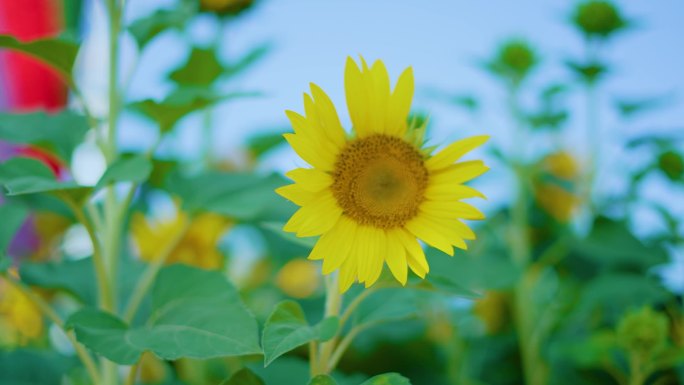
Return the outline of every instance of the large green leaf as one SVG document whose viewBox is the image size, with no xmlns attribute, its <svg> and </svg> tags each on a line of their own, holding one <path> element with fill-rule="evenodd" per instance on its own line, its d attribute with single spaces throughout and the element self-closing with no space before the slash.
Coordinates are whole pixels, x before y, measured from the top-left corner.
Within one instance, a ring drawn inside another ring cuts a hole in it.
<svg viewBox="0 0 684 385">
<path fill-rule="evenodd" d="M 264 327 L 262 341 L 264 352 L 264 360 L 266 366 L 282 355 L 302 345 L 314 340 L 326 340 L 331 338 L 336 334 L 338 322 L 337 318 L 331 318 L 325 319 L 318 325 L 314 326 L 310 326 L 305 317 L 304 312 L 300 305 L 296 302 L 291 300 L 287 300 L 279 303 L 269 317 Z"/>
<path fill-rule="evenodd" d="M 126 181 L 140 183 L 145 181 L 150 175 L 152 171 L 152 163 L 146 156 L 140 155 L 133 155 L 131 156 L 126 156 L 119 159 L 109 166 L 97 184 L 96 188 L 101 188 L 111 183 L 122 182 Z"/>
<path fill-rule="evenodd" d="M 56 70 L 70 82 L 72 70 L 79 48 L 78 44 L 72 41 L 56 38 L 52 38 L 30 41 L 32 42 L 20 42 L 10 35 L 0 35 L 0 48 L 5 48 L 19 51 L 32 56 L 40 60 L 49 65 Z"/>
<path fill-rule="evenodd" d="M 255 93 L 234 93 L 218 95 L 214 94 L 206 89 L 193 87 L 185 87 L 177 90 L 162 101 L 157 101 L 149 99 L 132 103 L 129 107 L 133 110 L 157 122 L 162 133 L 168 132 L 184 117 L 196 111 L 204 109 L 212 105 L 232 99 L 251 96 L 255 96 Z"/>
<path fill-rule="evenodd" d="M 354 314 L 353 321 L 354 325 L 360 325 L 371 326 L 386 322 L 397 321 L 415 317 L 419 314 L 418 305 L 421 299 L 418 291 L 401 288 L 390 288 L 378 290 L 363 301 Z"/>
<path fill-rule="evenodd" d="M 645 245 L 634 236 L 624 224 L 605 218 L 599 218 L 595 223 L 591 232 L 587 238 L 576 242 L 574 247 L 576 251 L 587 259 L 612 268 L 635 268 L 641 270 L 645 270 L 655 265 L 667 262 L 667 254 L 661 247 Z"/>
<path fill-rule="evenodd" d="M 396 373 L 386 373 L 371 378 L 360 385 L 411 385 L 410 381 L 406 378 Z"/>
<path fill-rule="evenodd" d="M 85 258 L 76 261 L 69 260 L 46 262 L 34 262 L 24 261 L 20 266 L 20 275 L 22 280 L 28 285 L 49 289 L 66 291 L 85 305 L 97 306 L 97 286 L 92 258 Z M 128 298 L 134 288 L 146 265 L 141 262 L 126 258 L 121 258 L 118 272 L 117 289 L 120 298 Z"/>
<path fill-rule="evenodd" d="M 75 356 L 68 357 L 46 349 L 39 350 L 19 349 L 7 351 L 0 349 L 0 384 L 7 385 L 60 385 L 65 383 L 64 379 L 72 370 L 78 366 L 78 362 Z"/>
<path fill-rule="evenodd" d="M 114 316 L 94 309 L 85 309 L 73 315 L 67 324 L 75 330 L 78 340 L 94 351 L 115 362 L 129 365 L 134 363 L 144 351 L 151 351 L 163 359 L 172 360 L 184 357 L 203 359 L 215 357 L 255 354 L 261 353 L 258 343 L 258 329 L 256 321 L 242 303 L 236 290 L 220 273 L 198 269 L 183 265 L 174 265 L 163 268 L 155 282 L 152 294 L 152 314 L 144 326 L 130 327 Z"/>
<path fill-rule="evenodd" d="M 477 257 L 461 253 L 451 257 L 438 250 L 430 248 L 425 252 L 430 266 L 430 271 L 427 276 L 428 281 L 432 282 L 435 286 L 456 285 L 469 290 L 498 289 L 510 288 L 516 283 L 521 273 L 521 269 L 504 256 L 489 253 Z"/>
<path fill-rule="evenodd" d="M 255 374 L 248 368 L 243 368 L 230 377 L 231 378 L 225 381 L 220 385 L 265 385 L 265 383 Z"/>
<path fill-rule="evenodd" d="M 81 186 L 71 181 L 64 182 L 56 180 L 54 174 L 41 162 L 37 160 L 29 158 L 12 158 L 0 164 L 0 185 L 4 185 L 7 192 L 7 196 L 11 196 L 44 193 L 48 193 L 56 196 L 62 199 L 68 199 L 77 203 L 81 202 L 91 194 L 92 187 Z"/>
<path fill-rule="evenodd" d="M 179 68 L 171 73 L 169 77 L 176 83 L 181 86 L 209 86 L 219 78 L 224 70 L 222 65 L 216 56 L 216 51 L 212 49 L 193 47 L 187 62 Z"/>
<path fill-rule="evenodd" d="M 254 221 L 285 220 L 294 210 L 293 205 L 281 198 L 274 192 L 275 188 L 287 184 L 285 180 L 277 174 L 265 175 L 246 173 L 207 172 L 193 177 L 184 177 L 177 175 L 169 179 L 168 189 L 182 199 L 184 208 L 189 212 L 210 211 L 244 221 Z"/>
<path fill-rule="evenodd" d="M 0 139 L 11 143 L 35 145 L 53 153 L 66 163 L 70 162 L 73 151 L 82 141 L 89 128 L 87 120 L 83 115 L 66 110 L 55 114 L 50 114 L 43 112 L 37 112 L 18 114 L 0 113 Z"/>
</svg>

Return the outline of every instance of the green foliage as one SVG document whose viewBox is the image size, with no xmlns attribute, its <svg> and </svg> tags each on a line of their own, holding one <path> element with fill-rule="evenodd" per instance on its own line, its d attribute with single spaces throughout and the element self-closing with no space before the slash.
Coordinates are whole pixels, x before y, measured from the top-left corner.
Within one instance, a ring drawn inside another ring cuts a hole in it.
<svg viewBox="0 0 684 385">
<path fill-rule="evenodd" d="M 157 36 L 166 31 L 173 29 L 181 29 L 190 19 L 194 13 L 191 7 L 184 6 L 182 2 L 181 5 L 167 10 L 159 10 L 148 16 L 134 21 L 128 28 L 141 50 Z"/>
<path fill-rule="evenodd" d="M 673 150 L 668 150 L 661 153 L 658 157 L 658 167 L 663 173 L 668 178 L 672 181 L 684 181 L 684 158 L 681 153 L 679 153 Z"/>
<path fill-rule="evenodd" d="M 173 360 L 181 357 L 200 358 L 256 354 L 262 352 L 258 345 L 257 324 L 253 317 L 245 308 L 233 286 L 220 273 L 201 270 L 183 265 L 172 265 L 161 270 L 153 288 L 152 297 L 152 314 L 144 326 L 130 327 L 116 317 L 103 311 L 87 308 L 72 315 L 67 325 L 74 330 L 79 341 L 94 351 L 115 362 L 128 365 L 135 363 L 143 352 L 149 350 L 164 359 Z"/>
<path fill-rule="evenodd" d="M 63 385 L 63 379 L 77 364 L 74 358 L 65 356 L 49 350 L 17 349 L 19 350 L 7 351 L 0 350 L 0 382 L 4 385 Z"/>
<path fill-rule="evenodd" d="M 52 153 L 65 163 L 70 163 L 72 154 L 75 148 L 82 142 L 89 127 L 85 117 L 77 113 L 69 111 L 63 111 L 53 114 L 49 114 L 45 112 L 37 112 L 18 114 L 0 113 L 0 140 L 23 145 L 33 145 Z"/>
<path fill-rule="evenodd" d="M 221 385 L 265 385 L 265 383 L 255 374 L 248 368 L 243 368 L 237 372 L 229 379 L 223 382 Z"/>
<path fill-rule="evenodd" d="M 623 348 L 645 359 L 649 359 L 665 347 L 668 335 L 668 320 L 666 316 L 656 312 L 649 307 L 643 307 L 642 309 L 628 313 L 620 320 L 617 329 L 617 341 Z"/>
<path fill-rule="evenodd" d="M 169 178 L 167 187 L 170 192 L 178 196 L 182 201 L 183 207 L 186 211 L 193 212 L 209 211 L 243 221 L 265 221 L 282 220 L 293 211 L 292 205 L 278 197 L 274 189 L 287 183 L 285 179 L 276 174 L 262 175 L 247 173 L 208 172 L 190 177 L 185 177 L 178 174 Z"/>
<path fill-rule="evenodd" d="M 327 375 L 318 375 L 314 377 L 309 381 L 308 385 L 337 385 L 337 382 L 331 377 Z"/>
<path fill-rule="evenodd" d="M 385 373 L 387 374 L 383 374 L 373 377 L 360 385 L 411 385 L 410 381 L 406 378 L 396 373 Z"/>
<path fill-rule="evenodd" d="M 580 79 L 587 84 L 593 84 L 601 80 L 610 71 L 606 64 L 597 61 L 583 62 L 569 60 L 566 63 L 567 67 Z"/>
<path fill-rule="evenodd" d="M 40 60 L 49 65 L 56 70 L 70 83 L 72 83 L 72 70 L 79 48 L 78 43 L 64 39 L 54 38 L 42 39 L 29 42 L 20 42 L 10 35 L 0 35 L 0 48 L 4 48 L 19 51 Z"/>
<path fill-rule="evenodd" d="M 57 180 L 50 170 L 41 162 L 34 159 L 26 158 L 13 158 L 3 163 L 0 163 L 0 184 L 4 185 L 8 196 L 44 193 L 51 194 L 65 200 L 77 203 L 82 202 L 90 195 L 92 188 L 81 186 L 71 181 L 62 182 Z"/>
<path fill-rule="evenodd" d="M 201 110 L 218 103 L 226 101 L 231 99 L 255 95 L 252 93 L 233 93 L 222 95 L 217 95 L 212 92 L 205 89 L 192 87 L 184 87 L 176 90 L 165 99 L 160 102 L 151 99 L 135 102 L 129 105 L 132 110 L 139 113 L 156 122 L 161 132 L 165 133 L 173 129 L 176 124 L 184 117 L 196 111 Z"/>
<path fill-rule="evenodd" d="M 207 87 L 216 81 L 225 69 L 216 56 L 216 50 L 197 47 L 193 47 L 187 62 L 179 68 L 173 71 L 170 75 L 170 79 L 181 86 L 198 86 Z"/>
<path fill-rule="evenodd" d="M 420 314 L 418 306 L 422 298 L 417 291 L 398 288 L 382 289 L 371 295 L 362 303 L 354 314 L 353 319 L 353 326 L 359 326 L 368 327 L 388 322 L 399 321 L 415 317 Z"/>
<path fill-rule="evenodd" d="M 109 166 L 98 182 L 96 186 L 98 189 L 106 186 L 106 185 L 118 182 L 131 182 L 140 183 L 145 181 L 150 175 L 153 167 L 151 161 L 146 157 L 142 155 L 134 155 L 130 156 L 125 156 L 120 158 Z"/>
<path fill-rule="evenodd" d="M 315 326 L 310 326 L 306 320 L 304 313 L 300 305 L 296 301 L 287 300 L 279 303 L 275 308 L 269 317 L 264 327 L 262 341 L 264 352 L 264 358 L 265 366 L 267 366 L 277 358 L 282 355 L 302 345 L 314 340 L 323 341 L 330 339 L 337 333 L 338 325 L 338 318 L 329 318 L 325 319 Z"/>
<path fill-rule="evenodd" d="M 285 143 L 283 135 L 285 130 L 282 131 L 263 133 L 255 135 L 249 138 L 247 144 L 247 148 L 254 157 L 258 159 L 265 154 Z"/>
<path fill-rule="evenodd" d="M 666 251 L 660 246 L 651 246 L 645 245 L 635 237 L 623 223 L 614 221 L 607 218 L 598 218 L 586 239 L 578 240 L 575 244 L 575 249 L 578 253 L 595 262 L 613 269 L 636 269 L 642 271 L 667 261 Z"/>
</svg>

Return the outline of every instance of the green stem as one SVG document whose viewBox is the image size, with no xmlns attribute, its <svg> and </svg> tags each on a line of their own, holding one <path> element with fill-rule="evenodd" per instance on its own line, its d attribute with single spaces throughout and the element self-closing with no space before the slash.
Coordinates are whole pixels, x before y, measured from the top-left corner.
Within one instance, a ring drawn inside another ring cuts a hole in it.
<svg viewBox="0 0 684 385">
<path fill-rule="evenodd" d="M 45 315 L 49 319 L 60 329 L 63 331 L 74 348 L 77 355 L 84 366 L 93 384 L 100 384 L 100 377 L 97 367 L 93 359 L 86 350 L 77 340 L 73 332 L 66 330 L 63 321 L 53 308 L 38 295 L 33 292 L 29 287 L 9 276 L 2 274 L 0 277 L 4 278 L 8 283 L 12 287 L 19 291 Z"/>
<path fill-rule="evenodd" d="M 136 313 L 144 298 L 151 287 L 159 271 L 164 265 L 173 251 L 178 245 L 187 233 L 191 223 L 191 219 L 187 219 L 183 227 L 176 236 L 167 243 L 165 248 L 161 252 L 148 266 L 137 284 L 124 312 L 124 320 L 131 323 Z"/>
<path fill-rule="evenodd" d="M 326 298 L 325 303 L 324 318 L 339 316 L 341 307 L 342 297 L 339 288 L 338 276 L 336 272 L 325 276 L 326 288 Z M 320 353 L 315 367 L 312 367 L 312 371 L 316 374 L 329 374 L 329 362 L 337 343 L 337 338 L 334 338 L 329 341 L 322 343 L 320 347 Z"/>
</svg>

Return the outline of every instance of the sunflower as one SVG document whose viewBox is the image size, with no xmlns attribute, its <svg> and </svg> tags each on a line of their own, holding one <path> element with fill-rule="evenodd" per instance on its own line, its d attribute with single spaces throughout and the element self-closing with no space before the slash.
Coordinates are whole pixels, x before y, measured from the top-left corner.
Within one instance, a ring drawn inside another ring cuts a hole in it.
<svg viewBox="0 0 684 385">
<path fill-rule="evenodd" d="M 466 241 L 476 236 L 460 219 L 484 219 L 484 214 L 461 199 L 483 196 L 480 192 L 463 184 L 489 170 L 481 160 L 457 162 L 463 155 L 485 142 L 488 136 L 479 136 L 457 141 L 433 155 L 431 149 L 422 147 L 425 127 L 414 127 L 407 122 L 414 89 L 413 71 L 410 67 L 402 73 L 392 91 L 388 74 L 383 62 L 378 60 L 370 68 L 362 57 L 361 68 L 349 57 L 345 69 L 345 90 L 347 104 L 353 127 L 350 133 L 346 133 L 341 124 L 334 105 L 321 88 L 311 83 L 311 95 L 304 94 L 305 117 L 292 111 L 286 111 L 295 132 L 285 134 L 285 138 L 301 158 L 313 168 L 297 168 L 285 174 L 296 183 L 276 189 L 278 193 L 301 207 L 284 226 L 284 230 L 300 237 L 320 236 L 310 254 L 308 259 L 323 260 L 323 274 L 339 270 L 340 291 L 344 292 L 357 280 L 368 287 L 377 281 L 386 262 L 393 276 L 404 286 L 407 281 L 408 268 L 423 279 L 430 268 L 418 239 L 452 256 L 454 247 L 467 249 Z"/>
</svg>

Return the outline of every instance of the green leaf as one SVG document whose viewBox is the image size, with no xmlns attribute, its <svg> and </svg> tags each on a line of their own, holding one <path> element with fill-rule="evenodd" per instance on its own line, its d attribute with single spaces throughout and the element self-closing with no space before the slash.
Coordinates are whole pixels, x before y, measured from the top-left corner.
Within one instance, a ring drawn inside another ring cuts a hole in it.
<svg viewBox="0 0 684 385">
<path fill-rule="evenodd" d="M 396 373 L 386 373 L 371 378 L 360 385 L 411 385 L 410 381 L 406 378 Z"/>
<path fill-rule="evenodd" d="M 310 249 L 314 247 L 319 237 L 303 237 L 305 238 L 297 237 L 295 234 L 283 231 L 283 229 L 285 222 L 265 222 L 260 224 L 261 227 L 277 235 L 283 239 L 290 242 Z"/>
<path fill-rule="evenodd" d="M 163 32 L 170 29 L 181 29 L 190 19 L 193 15 L 192 9 L 181 5 L 185 4 L 182 1 L 180 6 L 167 10 L 158 10 L 154 13 L 146 17 L 134 21 L 128 28 L 128 29 L 133 36 L 137 43 L 139 48 L 143 48 L 156 37 Z"/>
<path fill-rule="evenodd" d="M 74 62 L 78 53 L 79 47 L 75 42 L 57 38 L 52 38 L 30 41 L 32 42 L 21 42 L 9 35 L 0 35 L 0 48 L 5 48 L 20 51 L 44 62 L 56 70 L 71 83 L 72 81 L 71 75 Z"/>
<path fill-rule="evenodd" d="M 157 122 L 162 133 L 168 132 L 183 118 L 193 112 L 204 109 L 212 105 L 232 99 L 251 96 L 255 96 L 255 93 L 231 93 L 223 95 L 216 95 L 206 89 L 191 87 L 185 87 L 177 90 L 164 100 L 160 102 L 151 99 L 135 102 L 129 105 L 132 110 L 141 114 Z"/>
<path fill-rule="evenodd" d="M 168 190 L 181 198 L 185 210 L 191 212 L 209 211 L 243 221 L 285 221 L 294 211 L 294 206 L 276 194 L 275 189 L 286 184 L 286 180 L 277 174 L 263 175 L 244 173 L 207 172 L 193 177 L 185 177 L 178 175 L 169 179 Z"/>
<path fill-rule="evenodd" d="M 592 62 L 584 63 L 572 61 L 567 61 L 566 64 L 571 71 L 575 73 L 577 77 L 578 77 L 586 83 L 592 84 L 603 78 L 609 71 L 608 67 L 604 64 L 599 62 Z"/>
<path fill-rule="evenodd" d="M 517 281 L 521 273 L 521 269 L 508 259 L 497 254 L 487 254 L 477 257 L 466 255 L 451 257 L 435 249 L 430 248 L 425 252 L 430 263 L 431 270 L 426 279 L 437 287 L 446 290 L 450 284 L 458 295 L 457 285 L 463 288 L 471 288 L 475 290 L 492 289 L 504 289 L 512 287 Z"/>
<path fill-rule="evenodd" d="M 419 314 L 417 305 L 420 299 L 416 291 L 403 288 L 390 288 L 379 290 L 372 294 L 361 303 L 354 314 L 353 319 L 354 326 L 363 325 L 366 327 L 376 325 L 382 323 L 403 320 L 415 317 Z"/>
<path fill-rule="evenodd" d="M 604 217 L 600 217 L 595 222 L 591 232 L 586 239 L 575 241 L 575 250 L 589 260 L 597 262 L 611 268 L 636 268 L 644 270 L 667 261 L 667 255 L 664 249 L 658 246 L 649 246 L 645 245 L 635 237 L 623 223 L 614 221 Z"/>
<path fill-rule="evenodd" d="M 271 47 L 270 43 L 266 43 L 258 46 L 254 48 L 249 51 L 242 57 L 238 60 L 225 66 L 225 70 L 223 75 L 229 77 L 233 77 L 241 73 L 250 67 L 255 63 L 260 60 L 270 51 Z"/>
<path fill-rule="evenodd" d="M 225 381 L 220 385 L 265 385 L 265 383 L 255 374 L 248 368 L 243 368 L 230 377 L 231 378 Z"/>
<path fill-rule="evenodd" d="M 68 322 L 68 326 L 74 329 L 78 340 L 94 351 L 115 362 L 126 365 L 134 364 L 142 353 L 149 350 L 164 360 L 173 360 L 183 357 L 202 359 L 225 356 L 256 354 L 261 353 L 258 343 L 258 327 L 256 321 L 243 305 L 235 288 L 218 272 L 202 270 L 179 264 L 166 267 L 160 271 L 152 292 L 152 314 L 144 326 L 130 327 L 114 316 L 94 309 L 85 309 L 73 315 Z"/>
<path fill-rule="evenodd" d="M 97 286 L 92 258 L 85 258 L 76 261 L 69 260 L 45 262 L 34 262 L 24 261 L 20 266 L 20 276 L 23 282 L 31 286 L 48 289 L 65 291 L 87 306 L 97 306 Z M 117 286 L 120 298 L 128 298 L 146 266 L 141 262 L 132 260 L 128 258 L 121 258 Z"/>
<path fill-rule="evenodd" d="M 337 317 L 324 319 L 320 324 L 314 327 L 310 326 L 307 322 L 302 308 L 297 302 L 290 300 L 286 300 L 277 304 L 264 326 L 262 341 L 264 352 L 264 358 L 265 366 L 267 366 L 277 358 L 290 351 L 313 340 L 326 340 L 332 338 L 337 332 L 339 321 Z"/>
<path fill-rule="evenodd" d="M 70 181 L 64 182 L 57 181 L 51 172 L 46 172 L 47 167 L 39 165 L 39 161 L 23 158 L 15 158 L 0 164 L 0 184 L 4 185 L 7 192 L 7 196 L 11 196 L 42 193 L 49 193 L 65 200 L 71 200 L 76 203 L 82 202 L 89 196 L 92 191 L 91 187 L 80 186 L 75 183 Z"/>
<path fill-rule="evenodd" d="M 68 357 L 51 350 L 43 349 L 10 349 L 9 351 L 0 349 L 0 384 L 7 385 L 60 385 L 64 384 L 69 373 L 78 368 L 80 364 L 75 356 Z"/>
<path fill-rule="evenodd" d="M 324 375 L 318 375 L 313 378 L 309 381 L 308 385 L 337 385 L 337 383 L 332 377 L 322 374 Z"/>
<path fill-rule="evenodd" d="M 140 155 L 133 155 L 120 158 L 111 165 L 105 172 L 97 184 L 96 188 L 101 188 L 109 184 L 119 182 L 132 182 L 139 183 L 144 182 L 148 178 L 152 171 L 152 163 L 146 156 Z"/>
<path fill-rule="evenodd" d="M 461 297 L 474 299 L 482 297 L 481 295 L 459 284 L 453 280 L 445 276 L 440 275 L 437 273 L 429 273 L 425 280 L 420 280 L 415 287 L 419 289 L 424 289 Z"/>
<path fill-rule="evenodd" d="M 70 163 L 73 151 L 83 140 L 89 128 L 87 120 L 84 116 L 67 110 L 54 114 L 49 114 L 42 111 L 22 114 L 16 114 L 0 113 L 0 140 L 18 144 L 34 145 L 55 154 L 59 158 L 66 163 Z"/>
<path fill-rule="evenodd" d="M 222 65 L 216 56 L 215 49 L 210 49 L 197 47 L 193 47 L 187 62 L 182 66 L 171 73 L 169 78 L 180 86 L 209 86 L 213 83 L 220 77 L 224 70 Z"/>
<path fill-rule="evenodd" d="M 281 131 L 257 134 L 249 138 L 247 144 L 249 151 L 257 160 L 263 155 L 285 143 L 283 135 L 286 131 Z"/>
</svg>

